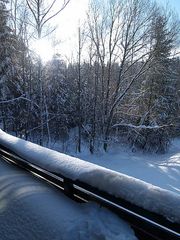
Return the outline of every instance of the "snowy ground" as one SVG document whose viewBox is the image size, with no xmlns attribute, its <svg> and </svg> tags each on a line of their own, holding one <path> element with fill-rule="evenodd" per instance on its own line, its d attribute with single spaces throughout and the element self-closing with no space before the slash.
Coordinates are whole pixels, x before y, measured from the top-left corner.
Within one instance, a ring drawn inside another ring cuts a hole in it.
<svg viewBox="0 0 180 240">
<path fill-rule="evenodd" d="M 71 151 L 71 154 L 82 159 L 110 169 L 115 171 L 129 175 L 165 189 L 172 191 L 176 193 L 180 194 L 180 139 L 174 140 L 170 149 L 168 153 L 164 154 L 145 154 L 137 152 L 133 152 L 126 147 L 122 146 L 114 148 L 107 153 L 89 154 L 88 151 L 84 152 L 80 154 L 73 154 Z"/>
<path fill-rule="evenodd" d="M 1 159 L 0 160 L 0 239 L 3 240 L 60 240 L 117 240 L 137 240 L 130 226 L 110 212 L 94 204 L 79 204 L 72 201 L 59 192 L 22 171 L 8 164 Z"/>
<path fill-rule="evenodd" d="M 141 155 L 133 154 L 128 151 L 122 151 L 115 154 L 112 152 L 101 157 L 96 155 L 98 161 L 106 162 L 110 164 L 107 168 L 76 158 L 51 150 L 21 139 L 12 136 L 0 130 L 0 144 L 4 145 L 25 159 L 44 168 L 54 172 L 59 173 L 66 177 L 70 178 L 73 180 L 77 179 L 99 189 L 107 192 L 115 196 L 120 197 L 136 205 L 151 211 L 162 215 L 174 222 L 180 222 L 180 195 L 162 188 L 160 188 L 151 184 L 147 183 L 147 177 L 149 173 L 145 164 L 144 163 L 148 163 L 155 164 L 151 159 L 140 158 Z M 119 166 L 124 165 L 121 163 L 122 159 L 127 164 L 125 169 L 130 169 L 129 165 L 132 165 L 131 171 L 133 172 L 138 166 L 138 172 L 139 170 L 144 178 L 145 176 L 145 181 L 129 176 L 132 174 L 123 174 L 122 171 L 118 174 L 117 169 L 118 169 L 115 165 L 115 171 L 108 169 L 114 166 L 114 161 L 118 162 Z M 152 179 L 154 176 L 154 171 L 152 171 Z M 134 165 L 130 162 L 133 162 L 132 157 L 134 158 Z M 117 154 L 117 160 L 114 158 Z M 155 184 L 157 186 L 157 178 Z M 155 160 L 157 161 L 157 154 Z M 167 177 L 166 182 L 167 184 Z"/>
<path fill-rule="evenodd" d="M 62 142 L 58 141 L 49 145 L 49 148 L 53 149 L 60 152 L 64 152 L 72 156 L 77 157 L 81 159 L 107 168 L 142 180 L 146 182 L 174 192 L 180 194 L 180 138 L 174 140 L 167 154 L 148 154 L 137 152 L 132 152 L 128 147 L 123 145 L 119 145 L 115 147 L 111 147 L 108 153 L 101 152 L 93 154 L 93 155 L 89 153 L 88 147 L 84 144 L 82 147 L 83 150 L 81 154 L 75 153 L 76 145 L 75 147 L 76 132 L 72 131 L 71 134 L 71 139 L 66 142 Z"/>
</svg>

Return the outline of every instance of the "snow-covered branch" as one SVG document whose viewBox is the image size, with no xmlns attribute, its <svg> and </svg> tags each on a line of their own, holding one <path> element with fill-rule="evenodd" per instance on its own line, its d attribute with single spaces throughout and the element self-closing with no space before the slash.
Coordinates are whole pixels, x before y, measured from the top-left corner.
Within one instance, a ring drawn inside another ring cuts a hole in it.
<svg viewBox="0 0 180 240">
<path fill-rule="evenodd" d="M 21 96 L 19 97 L 7 100 L 0 101 L 0 104 L 7 104 L 15 102 L 20 100 L 24 100 L 30 102 L 34 105 L 39 108 L 39 106 L 35 103 L 29 99 L 23 96 Z"/>
<path fill-rule="evenodd" d="M 131 124 L 119 123 L 120 124 L 115 124 L 111 127 L 113 128 L 120 127 L 125 127 L 137 129 L 160 129 L 169 127 L 173 127 L 174 126 L 173 124 L 167 125 L 159 125 L 161 126 L 157 125 L 152 126 L 140 125 L 135 125 Z"/>
</svg>

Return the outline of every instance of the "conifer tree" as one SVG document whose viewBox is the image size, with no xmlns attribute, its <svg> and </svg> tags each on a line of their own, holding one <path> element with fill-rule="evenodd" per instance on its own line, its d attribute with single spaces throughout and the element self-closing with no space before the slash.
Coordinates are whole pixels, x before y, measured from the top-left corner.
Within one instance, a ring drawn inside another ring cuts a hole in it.
<svg viewBox="0 0 180 240">
<path fill-rule="evenodd" d="M 177 111 L 177 97 L 175 93 L 177 78 L 175 71 L 173 71 L 173 62 L 170 58 L 171 52 L 175 41 L 176 33 L 173 29 L 169 28 L 169 20 L 167 16 L 157 12 L 157 15 L 154 19 L 152 24 L 151 41 L 151 45 L 152 51 L 151 55 L 153 59 L 151 67 L 146 75 L 141 88 L 143 95 L 141 99 L 140 110 L 140 115 L 142 115 L 139 124 L 146 126 L 139 130 L 139 131 L 132 139 L 133 144 L 137 147 L 139 147 L 147 151 L 164 152 L 167 148 L 170 142 L 171 134 L 173 126 Z"/>
</svg>

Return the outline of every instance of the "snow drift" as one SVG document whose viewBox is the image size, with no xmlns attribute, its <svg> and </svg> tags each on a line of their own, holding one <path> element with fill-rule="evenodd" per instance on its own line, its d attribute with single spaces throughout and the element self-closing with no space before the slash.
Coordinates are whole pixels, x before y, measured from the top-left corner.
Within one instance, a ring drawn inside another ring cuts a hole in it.
<svg viewBox="0 0 180 240">
<path fill-rule="evenodd" d="M 96 204 L 92 203 L 81 204 L 74 201 L 65 196 L 62 192 L 57 191 L 53 188 L 39 180 L 34 178 L 30 175 L 18 170 L 4 161 L 0 161 L 0 239 L 3 240 L 71 240 L 119 240 L 137 240 L 132 229 L 128 224 L 113 213 L 106 209 Z"/>
</svg>

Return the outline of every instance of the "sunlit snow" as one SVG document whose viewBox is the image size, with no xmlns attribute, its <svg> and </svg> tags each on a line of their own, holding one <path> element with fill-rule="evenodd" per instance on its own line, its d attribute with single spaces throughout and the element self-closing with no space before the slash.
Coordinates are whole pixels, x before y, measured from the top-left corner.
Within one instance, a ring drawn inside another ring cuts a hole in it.
<svg viewBox="0 0 180 240">
<path fill-rule="evenodd" d="M 73 179 L 78 179 L 95 187 L 101 190 L 107 191 L 109 193 L 118 197 L 120 197 L 128 201 L 146 209 L 165 216 L 173 221 L 180 222 L 180 195 L 170 191 L 163 189 L 151 184 L 133 177 L 126 175 L 122 173 L 118 173 L 109 169 L 66 155 L 37 145 L 12 136 L 3 132 L 4 131 L 0 130 L 0 144 L 1 144 L 11 149 L 15 152 L 24 158 L 31 162 L 39 165 L 46 169 L 54 172 L 63 174 L 66 177 Z M 150 178 L 154 178 L 153 173 Z M 143 172 L 143 169 L 138 170 Z M 146 175 L 146 172 L 143 173 Z"/>
</svg>

